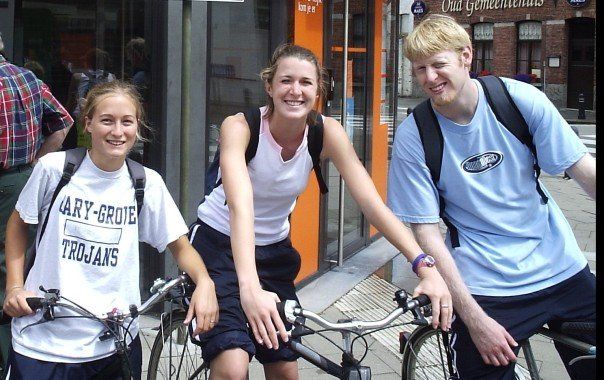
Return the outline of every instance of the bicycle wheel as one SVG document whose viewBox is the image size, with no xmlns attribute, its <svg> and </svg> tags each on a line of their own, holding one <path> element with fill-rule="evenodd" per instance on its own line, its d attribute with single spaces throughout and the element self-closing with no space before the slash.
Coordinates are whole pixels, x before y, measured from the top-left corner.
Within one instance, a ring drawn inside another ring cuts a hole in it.
<svg viewBox="0 0 604 380">
<path fill-rule="evenodd" d="M 448 362 L 444 339 L 448 340 L 448 334 L 439 329 L 435 330 L 430 326 L 423 326 L 414 330 L 408 340 L 404 350 L 402 362 L 402 379 L 411 380 L 422 380 L 449 379 L 451 375 Z"/>
<path fill-rule="evenodd" d="M 187 326 L 183 324 L 186 315 L 184 311 L 177 311 L 169 314 L 164 317 L 150 353 L 149 363 L 147 375 L 147 380 L 180 379 L 207 379 L 208 373 L 208 368 L 201 355 L 201 348 L 191 341 Z"/>
</svg>

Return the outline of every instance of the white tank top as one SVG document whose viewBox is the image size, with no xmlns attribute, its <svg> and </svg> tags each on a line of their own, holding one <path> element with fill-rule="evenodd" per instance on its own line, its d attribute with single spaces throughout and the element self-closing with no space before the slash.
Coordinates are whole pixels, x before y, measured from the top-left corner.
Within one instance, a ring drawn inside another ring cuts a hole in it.
<svg viewBox="0 0 604 380">
<path fill-rule="evenodd" d="M 306 128 L 303 139 L 295 154 L 290 160 L 284 161 L 281 155 L 282 149 L 274 139 L 270 132 L 268 120 L 262 117 L 257 153 L 247 166 L 253 190 L 255 245 L 268 245 L 282 240 L 288 236 L 290 228 L 288 217 L 293 210 L 298 196 L 305 190 L 312 167 L 312 160 L 307 147 L 307 140 L 308 126 Z M 198 218 L 208 225 L 220 232 L 230 236 L 229 212 L 228 207 L 225 203 L 225 194 L 222 184 L 209 194 L 205 200 L 198 208 Z M 265 115 L 266 107 L 260 107 L 261 115 Z M 221 178 L 220 169 L 217 178 Z"/>
</svg>

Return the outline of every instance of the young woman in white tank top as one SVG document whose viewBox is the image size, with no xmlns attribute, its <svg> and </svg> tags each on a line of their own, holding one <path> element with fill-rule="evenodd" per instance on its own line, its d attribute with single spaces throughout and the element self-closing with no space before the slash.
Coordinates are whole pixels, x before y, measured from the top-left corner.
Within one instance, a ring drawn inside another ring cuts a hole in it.
<svg viewBox="0 0 604 380">
<path fill-rule="evenodd" d="M 268 273 L 260 259 L 272 245 L 285 241 L 286 248 L 295 251 L 287 238 L 289 231 L 288 216 L 293 209 L 296 197 L 305 189 L 312 163 L 307 147 L 307 118 L 324 90 L 323 70 L 312 52 L 299 46 L 286 44 L 277 48 L 268 67 L 261 73 L 269 101 L 263 112 L 260 138 L 257 155 L 246 166 L 245 153 L 250 137 L 250 129 L 242 113 L 227 117 L 222 124 L 220 134 L 220 173 L 223 184 L 215 189 L 197 211 L 201 223 L 191 230 L 193 244 L 201 254 L 216 285 L 220 309 L 219 325 L 200 340 L 209 356 L 212 378 L 245 378 L 250 357 L 255 353 L 264 365 L 267 378 L 298 379 L 296 357 L 281 353 L 284 349 L 277 339 L 287 340 L 286 330 L 274 304 L 281 298 L 295 294 L 294 279 L 300 266 L 287 261 L 299 260 L 299 256 L 287 254 L 268 262 Z M 358 158 L 341 124 L 331 117 L 324 117 L 324 133 L 321 160 L 331 160 L 343 177 L 353 197 L 369 221 L 412 262 L 423 253 L 411 233 L 384 204 L 367 172 Z M 447 329 L 451 324 L 452 307 L 438 307 L 451 305 L 451 296 L 436 267 L 422 266 L 417 272 L 421 280 L 414 293 L 429 295 L 435 313 L 432 324 Z M 256 342 L 245 342 L 244 330 L 232 326 L 236 322 L 233 298 L 240 302 L 242 319 L 248 323 Z M 272 287 L 273 274 L 290 266 L 296 273 L 288 273 L 278 287 Z M 230 246 L 223 241 L 220 246 L 215 241 L 230 239 Z M 224 290 L 233 285 L 236 291 Z M 267 348 L 276 354 L 265 353 Z"/>
</svg>

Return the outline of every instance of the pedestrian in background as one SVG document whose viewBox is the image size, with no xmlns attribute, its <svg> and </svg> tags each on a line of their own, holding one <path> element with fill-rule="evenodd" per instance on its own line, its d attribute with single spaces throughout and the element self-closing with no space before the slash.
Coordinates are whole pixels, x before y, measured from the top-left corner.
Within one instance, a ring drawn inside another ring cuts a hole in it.
<svg viewBox="0 0 604 380">
<path fill-rule="evenodd" d="M 4 299 L 6 282 L 5 248 L 6 226 L 9 217 L 13 211 L 20 192 L 27 181 L 37 160 L 45 154 L 59 149 L 73 121 L 69 114 L 51 93 L 48 87 L 30 71 L 10 63 L 2 56 L 4 44 L 0 33 L 0 299 Z M 5 361 L 10 341 L 10 325 L 1 325 L 0 330 L 0 346 Z M 8 294 L 11 289 L 6 289 Z"/>
</svg>

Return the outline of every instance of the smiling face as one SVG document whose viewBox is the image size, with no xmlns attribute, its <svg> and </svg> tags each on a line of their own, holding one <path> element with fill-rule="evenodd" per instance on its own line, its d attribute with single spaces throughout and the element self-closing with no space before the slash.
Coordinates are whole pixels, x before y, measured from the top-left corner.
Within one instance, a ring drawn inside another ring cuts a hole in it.
<svg viewBox="0 0 604 380">
<path fill-rule="evenodd" d="M 284 57 L 279 60 L 277 69 L 271 82 L 265 84 L 266 90 L 269 95 L 272 99 L 274 104 L 274 113 L 285 118 L 305 118 L 312 109 L 319 96 L 318 91 L 318 85 L 317 70 L 315 66 L 312 62 L 294 57 Z"/>
<path fill-rule="evenodd" d="M 91 135 L 92 145 L 90 152 L 90 156 L 96 166 L 105 171 L 114 171 L 119 169 L 122 165 L 128 153 L 133 146 L 136 140 L 138 125 L 136 109 L 132 100 L 128 96 L 117 93 L 108 95 L 98 102 L 91 117 L 85 117 L 86 129 Z"/>
<path fill-rule="evenodd" d="M 471 48 L 465 47 L 460 54 L 450 50 L 446 50 L 425 58 L 418 59 L 412 62 L 413 72 L 417 80 L 436 107 L 445 107 L 450 105 L 459 99 L 460 94 L 464 91 L 466 84 L 470 82 L 469 69 L 472 57 L 472 53 Z"/>
</svg>

